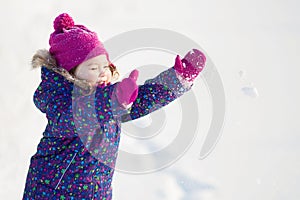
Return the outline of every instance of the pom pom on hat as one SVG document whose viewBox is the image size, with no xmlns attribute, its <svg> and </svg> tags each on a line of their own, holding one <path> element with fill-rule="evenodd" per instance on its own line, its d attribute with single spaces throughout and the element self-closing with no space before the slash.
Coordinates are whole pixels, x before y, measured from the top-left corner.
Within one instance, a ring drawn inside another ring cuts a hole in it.
<svg viewBox="0 0 300 200">
<path fill-rule="evenodd" d="M 64 29 L 69 29 L 73 27 L 74 26 L 74 22 L 71 16 L 70 17 L 67 13 L 63 13 L 56 17 L 56 19 L 54 21 L 53 26 L 56 32 L 60 32 Z"/>
<path fill-rule="evenodd" d="M 68 71 L 85 61 L 89 59 L 103 54 L 106 55 L 109 61 L 109 57 L 107 52 L 103 45 L 98 38 L 97 34 L 95 32 L 91 31 L 82 25 L 77 25 L 76 26 L 71 16 L 66 13 L 63 13 L 56 17 L 53 23 L 53 26 L 55 30 L 50 36 L 49 43 L 50 47 L 49 52 L 54 57 L 56 61 L 59 66 L 64 68 Z"/>
</svg>

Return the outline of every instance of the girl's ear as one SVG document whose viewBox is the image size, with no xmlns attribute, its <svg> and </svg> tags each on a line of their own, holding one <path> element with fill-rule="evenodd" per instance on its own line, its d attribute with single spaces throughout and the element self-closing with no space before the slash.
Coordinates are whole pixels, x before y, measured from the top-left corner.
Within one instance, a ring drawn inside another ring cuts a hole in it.
<svg viewBox="0 0 300 200">
<path fill-rule="evenodd" d="M 119 77 L 119 75 L 120 75 L 118 71 L 116 71 L 116 70 L 112 72 L 112 81 L 110 82 L 112 82 L 116 81 Z"/>
<path fill-rule="evenodd" d="M 119 77 L 120 74 L 119 73 L 116 66 L 112 63 L 110 61 L 109 66 L 110 70 L 112 74 L 112 78 L 111 82 L 112 82 L 116 81 Z"/>
</svg>

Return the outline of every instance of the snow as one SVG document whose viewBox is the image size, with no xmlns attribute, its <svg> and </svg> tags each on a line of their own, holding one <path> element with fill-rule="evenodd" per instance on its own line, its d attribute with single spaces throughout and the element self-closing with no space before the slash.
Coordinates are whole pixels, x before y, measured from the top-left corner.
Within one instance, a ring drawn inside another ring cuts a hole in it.
<svg viewBox="0 0 300 200">
<path fill-rule="evenodd" d="M 49 35 L 53 31 L 52 22 L 59 13 L 68 11 L 76 23 L 83 24 L 97 32 L 101 41 L 106 41 L 115 36 L 133 30 L 143 28 L 165 29 L 180 33 L 196 42 L 204 49 L 209 58 L 210 66 L 215 66 L 223 82 L 226 98 L 226 117 L 221 137 L 213 150 L 205 159 L 199 160 L 198 156 L 204 141 L 213 115 L 213 107 L 204 77 L 199 77 L 191 91 L 195 96 L 198 105 L 188 105 L 198 111 L 198 121 L 197 134 L 191 144 L 179 158 L 169 165 L 151 172 L 135 174 L 116 170 L 113 182 L 113 199 L 176 200 L 233 200 L 238 199 L 277 200 L 281 199 L 298 200 L 300 196 L 299 185 L 300 176 L 299 143 L 300 138 L 298 125 L 300 109 L 299 78 L 300 27 L 299 2 L 294 0 L 283 1 L 259 0 L 248 1 L 222 0 L 200 1 L 196 0 L 184 1 L 140 1 L 136 0 L 126 1 L 99 1 L 93 0 L 86 2 L 76 0 L 71 3 L 67 1 L 1 1 L 1 35 L 0 58 L 2 63 L 0 107 L 1 111 L 0 146 L 0 199 L 21 199 L 25 184 L 25 180 L 31 156 L 35 153 L 36 148 L 46 124 L 45 116 L 36 109 L 32 100 L 33 93 L 40 81 L 40 70 L 30 70 L 30 59 L 37 49 L 48 48 Z M 179 105 L 182 101 L 178 100 L 164 109 L 166 122 L 157 135 L 144 140 L 130 137 L 124 133 L 119 150 L 137 154 L 149 154 L 162 149 L 174 142 L 182 121 L 181 117 L 176 117 L 175 113 L 180 114 L 184 112 Z M 128 73 L 135 67 L 152 65 L 170 67 L 174 63 L 175 55 L 170 52 L 140 50 L 134 54 L 130 54 L 117 61 L 122 76 Z M 130 124 L 139 128 L 149 127 L 156 120 L 152 118 Z M 155 163 L 162 160 L 153 157 L 151 162 Z M 140 72 L 141 77 L 147 77 Z"/>
</svg>

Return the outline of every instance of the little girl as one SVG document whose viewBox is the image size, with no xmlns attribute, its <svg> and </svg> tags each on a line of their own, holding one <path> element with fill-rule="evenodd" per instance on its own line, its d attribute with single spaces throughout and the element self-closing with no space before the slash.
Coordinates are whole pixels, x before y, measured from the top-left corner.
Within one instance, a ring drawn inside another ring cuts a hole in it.
<svg viewBox="0 0 300 200">
<path fill-rule="evenodd" d="M 194 80 L 204 67 L 206 59 L 203 53 L 195 49 L 191 51 L 182 59 L 177 55 L 174 66 L 163 72 L 154 78 L 148 80 L 142 85 L 137 85 L 138 71 L 134 69 L 129 76 L 120 82 L 112 83 L 119 75 L 115 66 L 110 62 L 108 54 L 103 45 L 99 40 L 96 33 L 91 31 L 82 25 L 75 25 L 73 20 L 68 14 L 64 13 L 54 19 L 54 31 L 49 37 L 50 50 L 39 50 L 34 56 L 32 62 L 34 68 L 41 67 L 41 82 L 35 92 L 33 100 L 37 108 L 47 116 L 48 123 L 35 153 L 31 158 L 24 191 L 23 198 L 27 200 L 60 199 L 95 199 L 108 200 L 112 199 L 112 190 L 111 186 L 121 133 L 121 123 L 136 119 L 146 115 L 168 104 L 191 89 Z"/>
</svg>

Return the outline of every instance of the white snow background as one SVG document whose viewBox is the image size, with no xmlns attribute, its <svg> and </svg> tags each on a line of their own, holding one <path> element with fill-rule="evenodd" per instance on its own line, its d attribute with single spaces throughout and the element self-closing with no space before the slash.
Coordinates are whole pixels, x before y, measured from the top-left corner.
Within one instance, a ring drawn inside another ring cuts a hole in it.
<svg viewBox="0 0 300 200">
<path fill-rule="evenodd" d="M 0 141 L 0 199 L 10 200 L 21 199 L 31 156 L 36 152 L 36 148 L 46 124 L 46 117 L 36 109 L 32 100 L 33 94 L 40 81 L 40 70 L 30 70 L 30 61 L 36 50 L 42 48 L 49 48 L 48 42 L 49 36 L 53 29 L 52 24 L 55 17 L 62 12 L 68 12 L 74 19 L 76 24 L 82 24 L 97 32 L 102 42 L 124 32 L 141 28 L 158 28 L 171 30 L 182 34 L 197 42 L 212 60 L 221 76 L 225 88 L 226 102 L 226 118 L 222 136 L 211 154 L 203 160 L 198 159 L 204 136 L 208 128 L 211 116 L 209 95 L 200 77 L 192 90 L 197 96 L 200 123 L 198 136 L 186 154 L 171 166 L 157 172 L 141 175 L 126 174 L 116 171 L 113 182 L 113 197 L 117 200 L 135 199 L 154 200 L 285 200 L 300 200 L 300 148 L 299 107 L 300 63 L 299 59 L 300 45 L 300 16 L 299 12 L 300 2 L 295 0 L 223 0 L 175 0 L 171 1 L 157 0 L 104 1 L 100 0 L 46 1 L 1 1 L 1 29 L 0 33 L 1 85 L 0 108 L 1 112 Z M 149 143 L 145 142 L 132 141 L 124 135 L 121 141 L 121 148 L 130 152 L 149 152 Z M 160 58 L 153 63 L 172 66 L 175 56 L 166 55 L 166 59 L 150 52 L 153 57 Z M 130 63 L 122 60 L 124 67 L 119 69 L 122 74 L 128 73 L 130 68 L 144 63 L 130 59 Z M 153 142 L 162 147 L 169 142 L 166 138 L 175 138 L 171 130 L 169 135 Z M 178 110 L 178 101 L 164 108 L 168 117 L 172 109 Z M 181 118 L 168 118 L 175 125 L 180 123 Z M 171 127 L 167 123 L 166 130 Z"/>
</svg>

